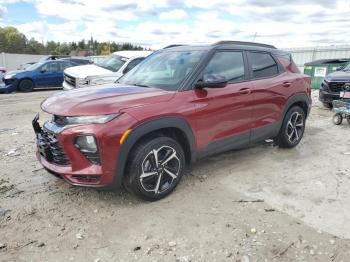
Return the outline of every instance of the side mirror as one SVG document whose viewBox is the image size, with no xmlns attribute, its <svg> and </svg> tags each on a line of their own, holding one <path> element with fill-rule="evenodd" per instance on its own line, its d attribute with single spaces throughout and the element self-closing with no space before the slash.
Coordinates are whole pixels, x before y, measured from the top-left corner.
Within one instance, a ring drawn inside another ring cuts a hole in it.
<svg viewBox="0 0 350 262">
<path fill-rule="evenodd" d="M 209 74 L 205 74 L 204 76 L 203 74 L 203 81 L 201 78 L 195 85 L 195 87 L 199 89 L 208 88 L 222 88 L 226 87 L 227 83 L 227 82 L 226 78 L 220 75 Z"/>
<path fill-rule="evenodd" d="M 46 72 L 46 69 L 43 69 L 39 72 L 44 73 Z"/>
<path fill-rule="evenodd" d="M 336 71 L 341 71 L 343 67 L 338 67 L 337 66 Z"/>
</svg>

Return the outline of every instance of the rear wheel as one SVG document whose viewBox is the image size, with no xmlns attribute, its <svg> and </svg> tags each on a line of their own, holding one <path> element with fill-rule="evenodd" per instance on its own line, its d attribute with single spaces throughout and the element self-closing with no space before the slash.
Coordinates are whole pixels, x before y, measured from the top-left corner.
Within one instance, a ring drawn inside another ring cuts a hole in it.
<svg viewBox="0 0 350 262">
<path fill-rule="evenodd" d="M 32 80 L 28 79 L 23 79 L 25 80 L 21 80 L 18 87 L 20 91 L 25 92 L 29 92 L 33 91 L 34 87 L 34 84 Z"/>
<path fill-rule="evenodd" d="M 299 144 L 303 136 L 305 128 L 305 114 L 302 108 L 298 106 L 294 106 L 287 112 L 283 121 L 282 126 L 277 137 L 275 138 L 275 142 L 279 147 L 284 148 L 292 148 Z"/>
<path fill-rule="evenodd" d="M 151 140 L 144 140 L 134 148 L 130 156 L 130 160 L 128 163 L 128 171 L 124 183 L 127 189 L 136 195 L 146 200 L 151 201 L 162 199 L 173 191 L 182 177 L 185 165 L 185 158 L 183 150 L 177 141 L 169 137 L 157 137 Z"/>
<path fill-rule="evenodd" d="M 343 116 L 339 113 L 336 113 L 333 117 L 333 123 L 336 125 L 341 125 L 343 120 Z"/>
</svg>

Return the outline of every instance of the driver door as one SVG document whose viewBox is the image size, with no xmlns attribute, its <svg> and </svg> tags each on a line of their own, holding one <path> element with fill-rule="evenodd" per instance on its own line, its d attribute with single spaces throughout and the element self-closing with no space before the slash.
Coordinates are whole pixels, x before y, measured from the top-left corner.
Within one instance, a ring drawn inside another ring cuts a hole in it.
<svg viewBox="0 0 350 262">
<path fill-rule="evenodd" d="M 194 90 L 194 100 L 196 108 L 196 126 L 198 137 L 197 144 L 200 150 L 202 149 L 204 155 L 215 153 L 243 146 L 249 144 L 253 107 L 253 100 L 251 92 L 251 84 L 248 80 L 248 75 L 245 55 L 243 51 L 216 51 L 202 73 L 200 80 L 205 82 L 205 79 L 219 79 L 219 81 L 227 80 L 227 85 L 222 88 L 203 88 Z"/>
</svg>

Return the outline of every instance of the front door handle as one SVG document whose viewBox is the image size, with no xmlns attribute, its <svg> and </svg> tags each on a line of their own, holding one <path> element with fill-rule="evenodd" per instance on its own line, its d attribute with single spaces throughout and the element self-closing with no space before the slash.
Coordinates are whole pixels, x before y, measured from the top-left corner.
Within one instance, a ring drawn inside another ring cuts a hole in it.
<svg viewBox="0 0 350 262">
<path fill-rule="evenodd" d="M 289 82 L 285 82 L 281 85 L 283 85 L 283 87 L 290 87 L 291 85 L 291 83 Z"/>
<path fill-rule="evenodd" d="M 239 90 L 240 95 L 246 95 L 251 93 L 251 89 L 249 88 L 243 88 Z"/>
</svg>

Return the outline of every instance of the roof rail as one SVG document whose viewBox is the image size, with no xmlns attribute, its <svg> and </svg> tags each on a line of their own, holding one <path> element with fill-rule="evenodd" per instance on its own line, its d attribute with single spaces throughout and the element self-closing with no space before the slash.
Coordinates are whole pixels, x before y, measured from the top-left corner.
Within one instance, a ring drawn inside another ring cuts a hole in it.
<svg viewBox="0 0 350 262">
<path fill-rule="evenodd" d="M 278 49 L 275 46 L 271 45 L 258 43 L 252 42 L 236 41 L 220 41 L 218 42 L 217 42 L 211 45 L 229 44 L 242 45 L 254 46 L 261 47 L 276 49 Z"/>
<path fill-rule="evenodd" d="M 175 47 L 182 46 L 186 46 L 183 44 L 171 44 L 173 45 L 169 45 L 163 48 L 164 49 Z"/>
</svg>

